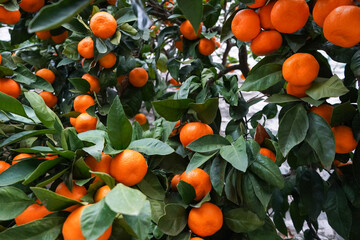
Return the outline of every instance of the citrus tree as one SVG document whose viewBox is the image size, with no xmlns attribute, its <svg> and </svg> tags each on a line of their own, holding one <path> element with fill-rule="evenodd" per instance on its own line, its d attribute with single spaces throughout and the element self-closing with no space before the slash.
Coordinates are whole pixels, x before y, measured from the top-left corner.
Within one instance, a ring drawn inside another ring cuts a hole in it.
<svg viewBox="0 0 360 240">
<path fill-rule="evenodd" d="M 360 207 L 360 93 L 360 3 L 350 0 L 233 0 L 164 0 L 99 0 L 55 1 L 33 0 L 0 0 L 0 27 L 10 30 L 10 41 L 0 41 L 0 144 L 1 148 L 0 175 L 0 239 L 165 239 L 169 240 L 234 239 L 292 239 L 290 228 L 302 233 L 305 239 L 318 239 L 318 216 L 324 211 L 331 227 L 345 239 L 360 239 Z M 344 78 L 335 75 L 329 63 L 330 59 L 343 64 Z M 249 108 L 261 102 L 264 106 L 260 111 L 249 115 Z M 277 118 L 280 124 L 269 129 L 268 120 Z M 255 92 L 255 97 L 246 100 L 243 92 Z M 256 63 L 250 69 L 248 61 L 251 57 Z M 220 109 L 228 113 L 230 118 L 222 117 Z M 291 166 L 289 171 L 280 170 L 281 166 Z M 284 222 L 288 212 L 292 222 Z"/>
</svg>

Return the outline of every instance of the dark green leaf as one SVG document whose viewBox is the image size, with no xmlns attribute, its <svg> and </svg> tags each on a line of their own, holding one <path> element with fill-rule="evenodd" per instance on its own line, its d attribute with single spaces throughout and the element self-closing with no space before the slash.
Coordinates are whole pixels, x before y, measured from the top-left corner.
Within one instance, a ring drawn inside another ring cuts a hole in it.
<svg viewBox="0 0 360 240">
<path fill-rule="evenodd" d="M 51 134 L 55 133 L 57 131 L 50 129 L 47 129 L 43 130 L 34 130 L 26 131 L 14 134 L 10 137 L 5 139 L 5 140 L 0 143 L 0 147 L 3 147 L 10 144 L 14 143 L 23 139 L 28 138 L 34 136 L 40 135 Z"/>
<path fill-rule="evenodd" d="M 2 202 L 2 206 L 0 209 L 0 221 L 10 220 L 16 217 L 20 214 L 30 205 L 34 203 L 34 201 L 27 196 L 24 192 L 17 188 L 9 186 L 10 187 L 4 187 L 0 188 L 0 202 Z"/>
<path fill-rule="evenodd" d="M 138 28 L 141 30 L 148 29 L 152 24 L 151 20 L 150 20 L 142 3 L 142 1 L 138 0 L 131 0 L 131 4 L 133 11 L 137 17 L 138 21 Z"/>
<path fill-rule="evenodd" d="M 189 108 L 194 110 L 197 114 L 197 116 L 203 123 L 210 124 L 213 122 L 216 116 L 218 109 L 219 101 L 218 103 L 218 98 L 210 98 L 212 99 L 208 99 L 203 103 L 202 104 L 196 103 L 191 103 L 189 104 Z"/>
<path fill-rule="evenodd" d="M 248 166 L 248 157 L 246 151 L 246 144 L 244 139 L 242 135 L 230 146 L 222 146 L 220 150 L 220 153 L 221 157 L 231 164 L 234 168 L 240 171 L 245 172 Z"/>
<path fill-rule="evenodd" d="M 110 141 L 115 149 L 120 149 L 118 150 L 124 149 L 129 146 L 132 136 L 132 127 L 130 122 L 125 114 L 119 98 L 117 97 L 116 97 L 111 105 L 107 120 L 108 133 Z"/>
<path fill-rule="evenodd" d="M 0 109 L 4 111 L 13 113 L 24 117 L 28 118 L 27 114 L 25 112 L 23 105 L 16 99 L 2 92 L 0 92 Z"/>
<path fill-rule="evenodd" d="M 318 100 L 322 98 L 333 97 L 337 97 L 341 96 L 345 94 L 349 91 L 344 85 L 340 78 L 336 75 L 325 81 L 314 82 L 311 87 L 307 90 L 306 89 L 306 94 L 316 100 Z"/>
<path fill-rule="evenodd" d="M 210 134 L 212 135 L 205 135 L 195 140 L 189 144 L 188 143 L 187 148 L 193 151 L 203 153 L 215 151 L 221 149 L 223 146 L 230 145 L 229 141 L 223 137 L 219 135 L 214 135 Z"/>
<path fill-rule="evenodd" d="M 68 0 L 63 0 L 56 3 L 48 5 L 42 8 L 39 12 L 30 22 L 28 29 L 29 32 L 43 31 L 44 30 L 53 29 L 59 27 L 63 24 L 68 22 L 75 16 L 85 8 L 89 4 L 89 0 L 80 0 L 76 1 Z"/>
<path fill-rule="evenodd" d="M 199 28 L 200 24 L 202 20 L 203 12 L 203 8 L 202 1 L 200 0 L 178 0 L 177 3 L 180 9 L 188 20 L 189 20 L 196 32 Z"/>
<path fill-rule="evenodd" d="M 33 172 L 42 161 L 41 161 L 34 159 L 30 159 L 32 160 L 20 161 L 19 163 L 12 165 L 6 170 L 0 174 L 0 187 L 3 186 L 7 186 L 21 181 L 27 177 L 25 176 L 27 176 Z"/>
<path fill-rule="evenodd" d="M 103 172 L 95 172 L 91 171 L 91 173 L 92 173 L 96 176 L 100 178 L 103 182 L 111 188 L 113 188 L 115 185 L 116 184 L 115 179 L 108 174 Z"/>
<path fill-rule="evenodd" d="M 101 201 L 95 204 L 90 205 L 85 208 L 84 209 L 81 215 L 81 230 L 85 238 L 89 240 L 95 240 L 99 238 L 112 224 L 114 219 L 115 219 L 116 213 L 111 210 L 106 204 L 103 198 Z"/>
<path fill-rule="evenodd" d="M 198 153 L 198 152 L 193 155 L 186 169 L 186 172 L 189 172 L 193 170 L 194 169 L 199 167 L 212 158 L 216 153 L 217 155 L 217 151 L 213 153 Z"/>
<path fill-rule="evenodd" d="M 179 234 L 185 227 L 187 223 L 187 214 L 185 208 L 179 205 L 175 204 L 169 204 L 165 206 L 165 215 L 162 216 L 159 220 L 158 226 L 162 232 L 166 234 L 171 236 L 175 236 Z"/>
<path fill-rule="evenodd" d="M 245 232 L 249 232 L 253 231 L 258 228 L 264 224 L 264 221 L 260 219 L 259 218 L 256 214 L 243 208 L 236 208 L 238 209 L 233 209 L 229 211 L 225 212 L 224 217 L 225 222 L 228 227 L 233 231 L 237 233 Z"/>
<path fill-rule="evenodd" d="M 144 178 L 141 181 L 141 182 L 137 184 L 138 188 L 146 195 L 150 198 L 152 199 L 159 200 L 164 200 L 165 196 L 165 191 L 162 186 L 157 176 L 155 175 L 150 171 L 148 171 Z"/>
<path fill-rule="evenodd" d="M 83 93 L 88 93 L 90 90 L 90 85 L 88 81 L 84 79 L 80 78 L 70 78 L 68 79 L 76 89 Z"/>
<path fill-rule="evenodd" d="M 250 170 L 254 173 L 260 178 L 270 185 L 275 187 L 281 189 L 284 187 L 284 180 L 279 168 L 278 167 L 270 158 L 266 157 L 261 154 L 258 154 L 255 161 L 250 165 Z"/>
<path fill-rule="evenodd" d="M 266 89 L 274 85 L 282 80 L 282 65 L 273 63 L 272 63 L 261 66 L 261 67 L 255 71 L 251 71 L 247 77 L 245 81 L 240 88 L 240 90 L 247 91 L 261 91 Z"/>
<path fill-rule="evenodd" d="M 285 157 L 293 147 L 302 142 L 305 138 L 309 127 L 309 123 L 306 111 L 302 104 L 297 104 L 285 113 L 280 122 L 278 135 L 279 139 L 279 145 L 280 149 Z"/>
<path fill-rule="evenodd" d="M 179 192 L 185 204 L 189 204 L 195 199 L 196 195 L 196 193 L 194 187 L 190 184 L 181 180 L 180 180 L 178 184 L 177 185 L 178 192 Z"/>
<path fill-rule="evenodd" d="M 99 161 L 101 158 L 104 147 L 105 141 L 105 137 L 106 133 L 104 131 L 98 130 L 90 130 L 92 131 L 87 131 L 79 134 L 77 135 L 80 140 L 88 142 L 95 144 L 94 145 L 87 147 L 82 148 L 85 152 L 89 153 L 92 156 Z"/>
<path fill-rule="evenodd" d="M 180 119 L 180 118 L 185 112 L 188 108 L 190 103 L 194 102 L 193 101 L 192 99 L 169 99 L 165 100 L 155 101 L 152 103 L 157 113 L 159 114 L 167 120 L 170 121 L 176 121 Z"/>
<path fill-rule="evenodd" d="M 38 178 L 43 175 L 49 170 L 59 163 L 60 161 L 61 163 L 61 158 L 55 158 L 57 159 L 49 160 L 45 161 L 40 164 L 29 176 L 27 176 L 22 184 L 26 185 L 32 182 Z"/>
<path fill-rule="evenodd" d="M 228 163 L 221 158 L 217 156 L 213 161 L 210 170 L 210 177 L 212 185 L 214 189 L 218 194 L 220 197 L 222 194 L 222 193 L 224 186 L 225 176 L 225 172 L 227 164 Z"/>
</svg>

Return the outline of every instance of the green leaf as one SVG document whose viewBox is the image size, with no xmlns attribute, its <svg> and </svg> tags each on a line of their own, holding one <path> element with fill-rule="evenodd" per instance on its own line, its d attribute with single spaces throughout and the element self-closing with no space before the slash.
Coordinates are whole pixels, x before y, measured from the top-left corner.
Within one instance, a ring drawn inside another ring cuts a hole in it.
<svg viewBox="0 0 360 240">
<path fill-rule="evenodd" d="M 103 172 L 97 172 L 89 171 L 92 173 L 96 176 L 100 178 L 103 182 L 111 188 L 115 187 L 116 184 L 115 179 L 108 174 Z"/>
<path fill-rule="evenodd" d="M 333 97 L 337 97 L 341 96 L 345 94 L 349 91 L 344 85 L 340 78 L 336 75 L 325 81 L 315 81 L 310 88 L 306 90 L 306 94 L 316 100 L 318 100 L 322 98 Z"/>
<path fill-rule="evenodd" d="M 55 158 L 57 159 L 49 160 L 45 161 L 38 165 L 38 167 L 28 176 L 27 176 L 22 184 L 26 185 L 32 182 L 38 178 L 43 175 L 49 170 L 55 166 L 60 162 L 63 160 L 60 158 Z"/>
<path fill-rule="evenodd" d="M 281 103 L 285 103 L 292 102 L 301 101 L 300 99 L 291 95 L 285 94 L 273 94 L 273 95 L 266 99 L 266 102 L 272 103 L 276 103 L 280 104 Z"/>
<path fill-rule="evenodd" d="M 273 63 L 272 63 L 261 66 L 260 68 L 250 72 L 245 81 L 240 88 L 240 90 L 245 91 L 261 91 L 266 89 L 274 85 L 282 80 L 282 65 Z"/>
<path fill-rule="evenodd" d="M 225 176 L 225 172 L 227 164 L 228 163 L 218 156 L 212 161 L 212 164 L 210 170 L 210 177 L 212 185 L 214 189 L 218 194 L 220 197 L 222 194 L 222 193 L 224 186 Z"/>
<path fill-rule="evenodd" d="M 127 149 L 131 149 L 142 153 L 148 155 L 168 155 L 174 152 L 174 149 L 173 149 L 167 144 L 163 142 L 156 139 L 148 138 L 143 138 L 145 139 L 136 140 L 130 143 L 130 144 Z"/>
<path fill-rule="evenodd" d="M 165 54 L 161 53 L 160 54 L 160 55 L 156 63 L 156 67 L 163 73 L 167 72 L 168 68 L 167 70 L 167 65 L 168 59 Z"/>
<path fill-rule="evenodd" d="M 68 79 L 76 89 L 83 93 L 88 93 L 90 90 L 90 85 L 88 81 L 82 78 L 68 78 Z"/>
<path fill-rule="evenodd" d="M 131 188 L 119 183 L 105 196 L 105 200 L 108 206 L 115 212 L 123 214 L 136 216 L 139 215 L 146 201 L 146 197 L 143 193 L 138 190 Z"/>
<path fill-rule="evenodd" d="M 203 9 L 202 0 L 178 0 L 177 3 L 180 9 L 188 20 L 189 20 L 192 25 L 194 30 L 197 32 L 201 23 L 203 14 Z"/>
<path fill-rule="evenodd" d="M 353 56 L 351 60 L 351 62 L 350 67 L 355 76 L 358 77 L 360 76 L 360 50 L 358 50 Z"/>
<path fill-rule="evenodd" d="M 0 202 L 2 202 L 2 206 L 0 209 L 0 221 L 3 221 L 10 220 L 16 217 L 20 214 L 30 205 L 34 203 L 34 201 L 27 196 L 23 191 L 17 188 L 9 186 L 10 187 L 4 187 L 0 188 Z"/>
<path fill-rule="evenodd" d="M 169 121 L 176 121 L 180 119 L 181 117 L 189 107 L 189 104 L 193 102 L 193 100 L 191 99 L 166 99 L 168 100 L 153 101 L 152 103 L 157 113 Z"/>
<path fill-rule="evenodd" d="M 68 0 L 61 0 L 59 2 L 44 6 L 32 20 L 30 21 L 28 29 L 30 33 L 38 31 L 53 29 L 59 27 L 63 24 L 68 22 L 86 7 L 88 6 L 90 0 L 80 0 L 76 1 Z"/>
<path fill-rule="evenodd" d="M 29 101 L 31 106 L 34 110 L 36 115 L 43 124 L 48 128 L 54 128 L 55 123 L 56 119 L 56 114 L 48 107 L 46 105 L 44 101 L 37 93 L 33 92 L 26 92 L 25 95 L 26 99 Z"/>
<path fill-rule="evenodd" d="M 234 11 L 226 20 L 221 30 L 221 37 L 220 35 L 221 42 L 223 42 L 229 39 L 234 36 L 232 32 L 231 27 L 232 21 L 235 16 L 237 12 L 238 11 Z"/>
<path fill-rule="evenodd" d="M 68 198 L 51 191 L 44 188 L 36 187 L 31 187 L 31 189 L 44 206 L 50 211 L 58 211 L 66 208 L 73 205 L 77 204 L 81 204 L 81 202 Z"/>
<path fill-rule="evenodd" d="M 193 151 L 203 153 L 215 151 L 221 149 L 223 146 L 230 145 L 230 142 L 222 136 L 218 135 L 208 134 L 210 135 L 205 135 L 195 140 L 189 144 L 188 143 L 187 148 Z"/>
<path fill-rule="evenodd" d="M 324 208 L 330 225 L 337 233 L 345 239 L 349 239 L 350 232 L 352 223 L 352 213 L 349 207 L 347 199 L 345 194 L 341 187 L 334 183 L 330 188 L 327 194 L 326 200 L 324 204 Z"/>
<path fill-rule="evenodd" d="M 125 113 L 121 104 L 119 97 L 116 97 L 111 105 L 107 120 L 108 133 L 111 144 L 117 149 L 121 150 L 127 148 L 129 145 L 131 141 L 132 137 L 132 127 L 130 122 L 125 114 Z"/>
<path fill-rule="evenodd" d="M 4 231 L 0 233 L 0 239 L 5 240 L 12 240 L 17 239 L 28 240 L 51 239 L 56 239 L 61 232 L 63 224 L 66 218 L 62 217 L 46 217 L 44 218 L 30 222 L 26 224 L 9 228 Z"/>
<path fill-rule="evenodd" d="M 6 170 L 0 174 L 0 187 L 5 186 L 11 185 L 15 183 L 19 182 L 26 178 L 26 176 L 27 176 L 33 172 L 42 161 L 34 159 L 30 159 L 32 160 L 20 161 L 19 163 L 12 165 Z"/>
<path fill-rule="evenodd" d="M 137 184 L 138 188 L 146 195 L 150 198 L 152 199 L 159 200 L 164 200 L 165 196 L 165 191 L 162 186 L 157 176 L 155 175 L 150 171 L 148 171 L 144 178 L 141 181 L 141 182 Z"/>
<path fill-rule="evenodd" d="M 190 162 L 187 167 L 186 170 L 186 174 L 194 169 L 199 167 L 205 163 L 209 160 L 218 153 L 216 152 L 218 151 L 211 153 L 200 153 L 196 152 L 191 158 Z"/>
<path fill-rule="evenodd" d="M 187 223 L 187 214 L 185 208 L 180 205 L 174 204 L 169 204 L 165 206 L 165 215 L 164 215 L 159 219 L 158 226 L 162 232 L 166 234 L 171 236 L 175 236 L 179 234 L 185 227 Z"/>
<path fill-rule="evenodd" d="M 147 29 L 153 24 L 147 15 L 147 13 L 142 3 L 142 1 L 138 0 L 131 0 L 131 4 L 133 11 L 137 17 L 138 21 L 138 28 L 141 30 Z"/>
<path fill-rule="evenodd" d="M 0 110 L 13 113 L 24 117 L 28 118 L 27 114 L 25 112 L 23 105 L 16 99 L 2 92 L 0 92 Z"/>
<path fill-rule="evenodd" d="M 308 113 L 309 123 L 309 129 L 305 140 L 311 147 L 316 153 L 316 154 L 325 168 L 329 170 L 335 157 L 335 142 L 332 131 L 329 125 L 322 117 L 317 114 L 310 112 Z"/>
<path fill-rule="evenodd" d="M 305 217 L 301 215 L 300 209 L 299 208 L 298 201 L 295 201 L 295 200 L 291 202 L 289 211 L 290 213 L 291 218 L 294 226 L 297 232 L 299 232 L 302 230 L 305 219 Z"/>
<path fill-rule="evenodd" d="M 185 204 L 190 204 L 196 197 L 196 193 L 194 187 L 190 184 L 181 180 L 180 180 L 178 184 L 177 185 L 178 192 L 179 192 Z"/>
<path fill-rule="evenodd" d="M 246 232 L 250 232 L 255 230 L 264 224 L 264 221 L 260 219 L 259 218 L 256 214 L 243 208 L 236 208 L 238 209 L 233 209 L 224 213 L 224 220 L 226 224 L 232 231 L 237 233 Z"/>
<path fill-rule="evenodd" d="M 131 228 L 133 232 L 137 235 L 137 239 L 145 240 L 148 239 L 149 230 L 152 224 L 151 221 L 151 210 L 150 201 L 147 200 L 145 203 L 138 216 L 124 215 L 124 218 L 127 223 Z"/>
<path fill-rule="evenodd" d="M 353 119 L 356 113 L 356 108 L 349 102 L 343 102 L 345 103 L 338 104 L 334 106 L 333 112 L 331 118 L 331 126 L 335 126 L 340 125 L 344 123 L 350 123 Z"/>
<path fill-rule="evenodd" d="M 33 88 L 37 88 L 42 89 L 46 91 L 53 92 L 54 90 L 52 86 L 49 82 L 42 78 L 38 76 L 37 76 L 26 67 L 24 65 L 18 64 L 18 66 L 16 70 L 16 75 L 14 79 L 18 82 L 21 83 L 25 84 Z"/>
<path fill-rule="evenodd" d="M 210 124 L 214 121 L 217 114 L 218 108 L 219 103 L 218 98 L 210 98 L 212 99 L 208 99 L 203 103 L 202 104 L 196 103 L 191 103 L 189 104 L 189 108 L 193 110 L 197 113 L 197 116 L 203 123 Z"/>
<path fill-rule="evenodd" d="M 0 77 L 2 77 L 2 78 L 6 76 L 10 76 L 14 75 L 14 71 L 13 70 L 9 68 L 4 66 L 0 66 Z"/>
<path fill-rule="evenodd" d="M 115 219 L 116 213 L 111 210 L 106 204 L 104 198 L 102 200 L 95 204 L 90 205 L 85 207 L 81 215 L 81 230 L 84 236 L 88 240 L 95 240 L 99 238 L 112 224 L 114 219 Z"/>
<path fill-rule="evenodd" d="M 245 172 L 248 166 L 248 158 L 246 150 L 246 144 L 244 139 L 242 135 L 230 146 L 225 146 L 221 147 L 220 152 L 221 157 L 228 162 L 236 169 L 240 171 Z"/>
<path fill-rule="evenodd" d="M 277 165 L 269 158 L 260 154 L 258 154 L 255 161 L 250 165 L 250 170 L 254 173 L 260 178 L 270 185 L 275 187 L 281 189 L 284 187 L 284 179 Z"/>
<path fill-rule="evenodd" d="M 297 104 L 285 113 L 280 122 L 278 135 L 279 141 L 279 146 L 283 156 L 286 156 L 293 147 L 300 143 L 305 139 L 309 126 L 309 122 L 306 111 L 302 104 Z"/>
<path fill-rule="evenodd" d="M 89 154 L 99 161 L 101 158 L 105 143 L 105 138 L 106 134 L 104 131 L 98 130 L 90 130 L 92 131 L 87 131 L 79 134 L 77 135 L 80 140 L 88 142 L 95 144 L 94 145 L 87 147 L 83 147 L 82 149 Z"/>
</svg>

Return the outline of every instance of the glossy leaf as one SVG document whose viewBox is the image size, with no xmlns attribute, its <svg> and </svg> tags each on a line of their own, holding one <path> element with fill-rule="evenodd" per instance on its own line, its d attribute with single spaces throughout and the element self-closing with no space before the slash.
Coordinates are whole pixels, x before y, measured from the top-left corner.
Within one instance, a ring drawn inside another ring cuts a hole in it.
<svg viewBox="0 0 360 240">
<path fill-rule="evenodd" d="M 337 97 L 341 96 L 345 94 L 349 91 L 344 85 L 337 75 L 335 75 L 329 79 L 325 81 L 314 82 L 311 87 L 307 90 L 306 89 L 306 94 L 316 100 L 318 100 L 322 98 L 331 97 Z"/>
<path fill-rule="evenodd" d="M 249 232 L 253 231 L 258 228 L 264 224 L 264 221 L 260 219 L 259 218 L 256 214 L 243 208 L 237 208 L 229 211 L 225 212 L 224 216 L 224 220 L 227 226 L 233 231 L 237 233 L 245 232 Z"/>
<path fill-rule="evenodd" d="M 163 142 L 156 139 L 148 138 L 143 138 L 145 139 L 136 140 L 130 143 L 130 144 L 128 148 L 142 153 L 148 155 L 168 155 L 174 152 L 174 149 L 173 149 L 167 144 Z"/>
<path fill-rule="evenodd" d="M 4 111 L 13 113 L 24 117 L 28 118 L 23 106 L 18 100 L 2 92 L 0 92 L 0 109 Z"/>
<path fill-rule="evenodd" d="M 187 145 L 187 148 L 193 151 L 203 153 L 210 152 L 218 150 L 224 146 L 229 145 L 230 145 L 230 142 L 223 137 L 219 135 L 204 135 Z"/>
<path fill-rule="evenodd" d="M 179 234 L 185 227 L 187 223 L 187 214 L 185 208 L 179 205 L 175 204 L 169 204 L 165 206 L 165 215 L 164 215 L 159 219 L 158 226 L 162 232 L 166 234 L 171 236 L 175 236 Z"/>
<path fill-rule="evenodd" d="M 212 185 L 214 189 L 218 194 L 219 195 L 221 195 L 224 187 L 225 176 L 225 172 L 227 164 L 227 162 L 218 156 L 212 161 L 212 164 L 210 170 L 210 177 Z"/>
<path fill-rule="evenodd" d="M 0 187 L 5 186 L 11 185 L 15 183 L 19 182 L 25 179 L 25 177 L 32 173 L 42 161 L 41 161 L 33 159 L 31 160 L 22 161 L 16 164 L 12 165 L 6 170 L 0 174 Z"/>
<path fill-rule="evenodd" d="M 188 20 L 189 20 L 196 32 L 198 28 L 199 29 L 200 24 L 202 20 L 203 10 L 202 0 L 178 0 L 177 3 L 180 9 Z"/>
<path fill-rule="evenodd" d="M 255 161 L 250 165 L 250 170 L 254 173 L 260 178 L 270 185 L 275 187 L 281 189 L 284 187 L 284 180 L 279 168 L 278 167 L 270 158 L 266 157 L 261 154 L 258 154 Z"/>
<path fill-rule="evenodd" d="M 20 214 L 30 205 L 34 203 L 34 201 L 27 196 L 24 192 L 17 188 L 10 186 L 6 187 L 4 187 L 0 188 L 0 202 L 2 202 L 2 206 L 0 209 L 0 221 L 10 220 L 16 217 Z"/>
<path fill-rule="evenodd" d="M 232 145 L 228 146 L 225 146 L 221 147 L 220 152 L 221 157 L 228 162 L 236 169 L 240 171 L 245 172 L 248 166 L 248 157 L 246 151 L 246 144 L 244 139 L 241 135 Z"/>
<path fill-rule="evenodd" d="M 293 107 L 288 111 L 285 114 L 282 118 L 279 125 L 279 130 L 278 134 L 279 140 L 279 145 L 280 149 L 285 157 L 293 147 L 300 143 L 305 139 L 309 126 L 309 122 L 306 111 L 301 103 Z"/>
<path fill-rule="evenodd" d="M 218 110 L 219 103 L 218 98 L 210 98 L 212 99 L 208 99 L 203 103 L 201 104 L 197 103 L 190 103 L 189 108 L 194 110 L 197 114 L 197 116 L 203 123 L 210 124 L 214 121 Z"/>
<path fill-rule="evenodd" d="M 262 66 L 258 69 L 255 71 L 251 71 L 247 77 L 245 81 L 240 88 L 240 90 L 245 91 L 261 91 L 266 89 L 274 85 L 282 80 L 282 65 L 278 64 L 270 63 L 272 64 L 267 64 Z"/>
<path fill-rule="evenodd" d="M 187 173 L 193 170 L 194 169 L 199 167 L 205 163 L 218 153 L 217 152 L 211 153 L 200 153 L 196 152 L 192 157 L 189 164 L 188 165 L 186 169 L 186 171 Z"/>
<path fill-rule="evenodd" d="M 169 99 L 165 100 L 155 101 L 152 103 L 157 113 L 159 114 L 167 120 L 170 121 L 176 121 L 180 119 L 180 118 L 185 112 L 188 108 L 190 103 L 194 102 L 193 101 L 192 99 Z"/>
<path fill-rule="evenodd" d="M 181 180 L 180 180 L 178 184 L 177 185 L 178 192 L 179 192 L 185 204 L 189 204 L 195 199 L 196 195 L 196 193 L 194 187 L 190 184 Z"/>
<path fill-rule="evenodd" d="M 63 24 L 70 21 L 73 17 L 84 9 L 89 4 L 89 0 L 80 0 L 76 1 L 68 0 L 62 0 L 58 2 L 44 7 L 40 11 L 30 22 L 28 29 L 29 32 L 43 31 L 44 30 L 53 29 L 59 27 Z"/>
<path fill-rule="evenodd" d="M 136 234 L 137 238 L 138 239 L 142 240 L 146 240 L 148 236 L 149 230 L 151 226 L 151 209 L 150 202 L 147 200 L 145 203 L 138 216 L 124 215 L 124 218 L 128 225 L 131 227 L 132 231 Z"/>
<path fill-rule="evenodd" d="M 108 133 L 110 141 L 114 148 L 119 149 L 119 150 L 124 149 L 130 145 L 132 134 L 132 129 L 131 124 L 126 115 L 123 108 L 119 98 L 117 97 L 116 97 L 111 105 L 107 120 Z"/>
<path fill-rule="evenodd" d="M 137 184 L 138 188 L 146 195 L 150 198 L 152 199 L 159 200 L 164 200 L 165 196 L 165 191 L 162 186 L 157 176 L 150 171 L 148 171 L 148 172 L 145 176 L 140 183 Z"/>
<path fill-rule="evenodd" d="M 22 184 L 26 185 L 32 182 L 38 178 L 43 175 L 49 170 L 55 166 L 60 162 L 63 160 L 60 158 L 55 158 L 57 159 L 49 160 L 45 161 L 40 164 L 39 165 L 31 174 L 27 176 Z"/>
</svg>

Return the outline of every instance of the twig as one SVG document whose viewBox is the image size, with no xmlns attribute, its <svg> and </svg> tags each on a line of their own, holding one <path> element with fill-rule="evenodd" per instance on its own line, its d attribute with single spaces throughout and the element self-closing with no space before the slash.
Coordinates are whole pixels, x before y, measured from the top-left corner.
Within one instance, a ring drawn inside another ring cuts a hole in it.
<svg viewBox="0 0 360 240">
<path fill-rule="evenodd" d="M 239 52 L 239 61 L 240 69 L 242 73 L 245 78 L 247 77 L 249 72 L 249 68 L 247 58 L 247 54 L 246 45 L 244 44 L 240 47 Z"/>
<path fill-rule="evenodd" d="M 225 68 L 227 64 L 227 58 L 231 49 L 234 45 L 235 44 L 231 43 L 231 41 L 229 38 L 226 42 L 227 46 L 226 44 L 226 48 L 223 55 L 222 64 Z"/>
</svg>

